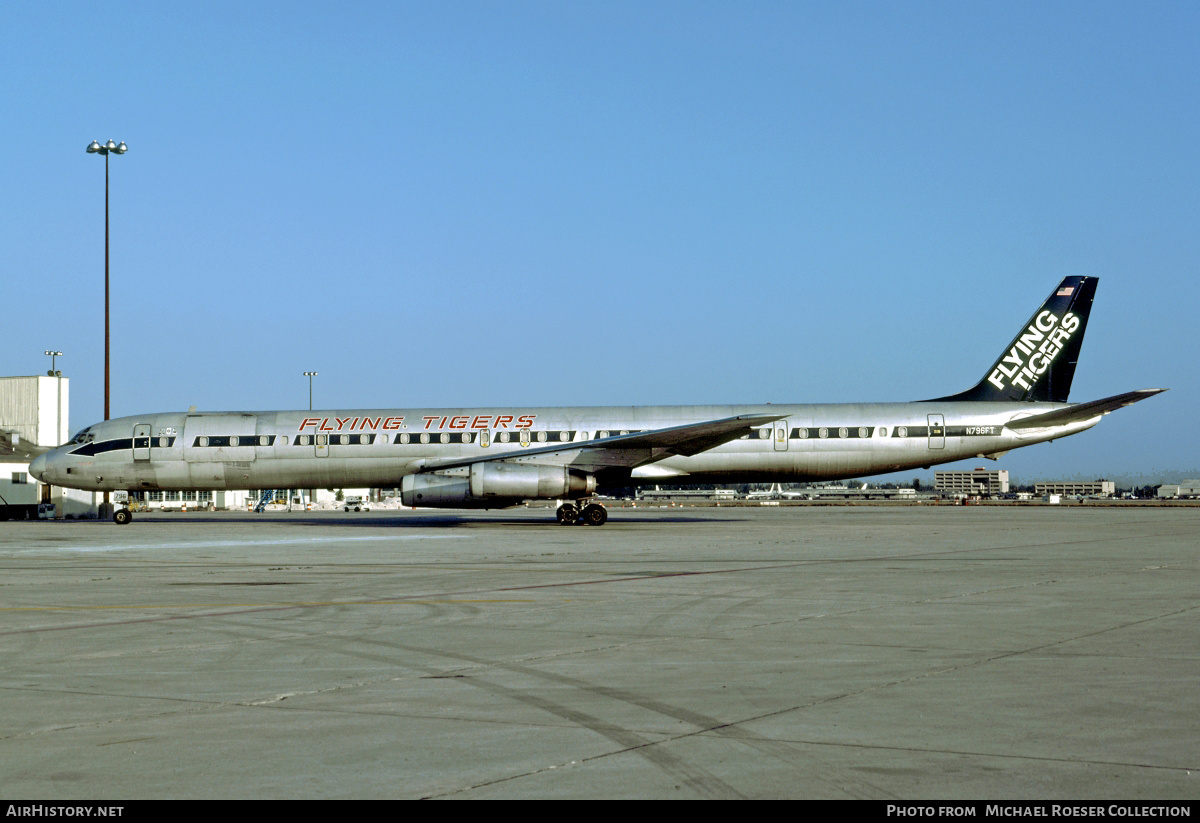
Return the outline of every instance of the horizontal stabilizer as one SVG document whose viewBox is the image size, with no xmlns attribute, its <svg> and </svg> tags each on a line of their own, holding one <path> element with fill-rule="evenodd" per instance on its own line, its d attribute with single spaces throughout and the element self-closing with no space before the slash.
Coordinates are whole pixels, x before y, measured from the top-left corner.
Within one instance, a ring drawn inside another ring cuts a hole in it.
<svg viewBox="0 0 1200 823">
<path fill-rule="evenodd" d="M 1018 419 L 1005 425 L 1007 428 L 1016 430 L 1048 428 L 1088 420 L 1140 401 L 1149 397 L 1163 392 L 1168 389 L 1143 389 L 1129 392 L 1040 414 Z"/>
</svg>

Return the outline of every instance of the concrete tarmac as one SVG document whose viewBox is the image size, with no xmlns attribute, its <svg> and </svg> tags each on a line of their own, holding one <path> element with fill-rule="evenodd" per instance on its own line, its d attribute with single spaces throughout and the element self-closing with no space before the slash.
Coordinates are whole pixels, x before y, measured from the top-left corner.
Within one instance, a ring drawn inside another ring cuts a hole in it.
<svg viewBox="0 0 1200 823">
<path fill-rule="evenodd" d="M 171 514 L 139 517 L 125 528 L 106 522 L 0 523 L 0 786 L 6 796 L 47 799 L 226 798 L 545 798 L 1198 799 L 1200 790 L 1200 510 L 1181 508 L 885 507 L 615 509 L 605 527 L 557 526 L 551 509 L 471 513 Z"/>
</svg>

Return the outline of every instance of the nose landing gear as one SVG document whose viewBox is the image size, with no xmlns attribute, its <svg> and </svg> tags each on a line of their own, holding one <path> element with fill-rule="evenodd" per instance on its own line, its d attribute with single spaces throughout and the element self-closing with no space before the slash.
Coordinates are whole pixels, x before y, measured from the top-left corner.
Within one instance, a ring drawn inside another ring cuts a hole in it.
<svg viewBox="0 0 1200 823">
<path fill-rule="evenodd" d="M 590 503 L 581 506 L 574 503 L 564 503 L 556 512 L 557 522 L 561 525 L 571 525 L 582 524 L 594 526 L 601 526 L 608 520 L 607 510 L 602 506 L 596 503 Z"/>
<path fill-rule="evenodd" d="M 113 514 L 113 521 L 119 525 L 125 525 L 132 521 L 132 512 L 127 508 L 117 508 Z"/>
</svg>

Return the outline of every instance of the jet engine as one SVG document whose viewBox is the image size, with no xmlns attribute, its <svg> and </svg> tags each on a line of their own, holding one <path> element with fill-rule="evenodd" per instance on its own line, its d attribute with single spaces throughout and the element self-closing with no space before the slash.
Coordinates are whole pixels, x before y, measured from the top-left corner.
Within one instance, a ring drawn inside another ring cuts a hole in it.
<svg viewBox="0 0 1200 823">
<path fill-rule="evenodd" d="M 489 508 L 513 505 L 527 499 L 558 499 L 588 497 L 596 491 L 596 480 L 594 475 L 562 467 L 512 464 L 500 462 L 487 462 L 470 465 L 468 473 L 455 475 L 433 473 L 409 475 L 402 478 L 401 501 L 406 506 L 465 508 Z"/>
</svg>

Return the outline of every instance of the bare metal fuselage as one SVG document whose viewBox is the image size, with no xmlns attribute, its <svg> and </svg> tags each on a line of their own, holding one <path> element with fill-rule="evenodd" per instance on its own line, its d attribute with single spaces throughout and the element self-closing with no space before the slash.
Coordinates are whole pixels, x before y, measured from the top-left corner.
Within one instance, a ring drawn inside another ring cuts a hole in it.
<svg viewBox="0 0 1200 823">
<path fill-rule="evenodd" d="M 529 461 L 568 466 L 587 452 L 579 444 L 632 432 L 662 429 L 741 415 L 783 415 L 781 419 L 700 454 L 662 456 L 602 477 L 601 485 L 809 481 L 861 477 L 1001 453 L 1090 429 L 1101 416 L 1045 428 L 1013 430 L 1007 423 L 1070 405 L 1063 403 L 932 402 L 796 405 L 515 408 L 165 413 L 113 419 L 89 428 L 87 443 L 71 443 L 40 458 L 37 469 L 45 483 L 95 490 L 199 490 L 283 488 L 396 487 L 405 475 L 433 471 L 443 462 L 506 454 L 516 460 L 560 443 L 566 448 L 552 459 L 530 456 Z"/>
</svg>

